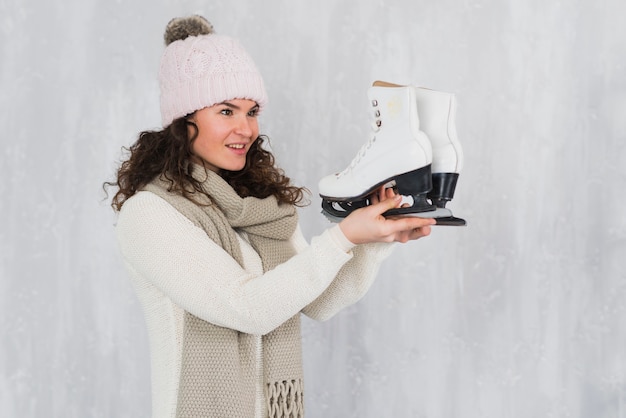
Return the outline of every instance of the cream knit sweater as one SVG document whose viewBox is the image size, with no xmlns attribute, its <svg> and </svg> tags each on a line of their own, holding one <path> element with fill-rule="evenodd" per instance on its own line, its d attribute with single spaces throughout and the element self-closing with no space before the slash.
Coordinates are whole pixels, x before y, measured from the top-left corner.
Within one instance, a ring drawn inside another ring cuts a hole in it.
<svg viewBox="0 0 626 418">
<path fill-rule="evenodd" d="M 119 215 L 116 232 L 124 261 L 145 313 L 151 349 L 153 418 L 175 418 L 182 349 L 182 318 L 185 311 L 214 324 L 257 336 L 257 375 L 256 418 L 264 418 L 266 414 L 262 377 L 261 336 L 271 331 L 300 311 L 316 320 L 327 320 L 343 308 L 361 299 L 372 284 L 382 261 L 391 252 L 392 244 L 351 245 L 336 225 L 313 239 L 309 246 L 298 228 L 291 240 L 298 254 L 276 268 L 263 274 L 261 259 L 247 241 L 245 235 L 238 235 L 245 268 L 241 268 L 233 258 L 188 219 L 160 197 L 145 191 L 136 194 L 125 202 Z"/>
</svg>

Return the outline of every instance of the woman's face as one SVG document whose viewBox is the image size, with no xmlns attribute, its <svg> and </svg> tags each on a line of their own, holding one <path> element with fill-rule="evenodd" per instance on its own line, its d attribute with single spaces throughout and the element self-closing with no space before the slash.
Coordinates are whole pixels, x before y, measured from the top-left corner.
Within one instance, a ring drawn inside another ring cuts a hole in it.
<svg viewBox="0 0 626 418">
<path fill-rule="evenodd" d="M 247 152 L 258 136 L 258 128 L 257 113 L 259 108 L 255 101 L 244 99 L 233 99 L 199 110 L 190 119 L 198 126 L 198 135 L 192 145 L 192 150 L 197 157 L 203 160 L 208 168 L 216 172 L 220 170 L 237 171 L 242 170 L 245 165 Z"/>
</svg>

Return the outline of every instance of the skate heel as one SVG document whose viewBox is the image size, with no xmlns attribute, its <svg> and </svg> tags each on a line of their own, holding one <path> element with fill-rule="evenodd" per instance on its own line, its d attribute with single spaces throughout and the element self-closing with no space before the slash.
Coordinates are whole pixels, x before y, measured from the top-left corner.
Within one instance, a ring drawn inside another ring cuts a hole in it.
<svg viewBox="0 0 626 418">
<path fill-rule="evenodd" d="M 428 193 L 428 197 L 438 208 L 444 208 L 447 202 L 453 199 L 456 186 L 459 175 L 458 173 L 432 173 L 432 190 Z"/>
<path fill-rule="evenodd" d="M 432 188 L 431 164 L 426 166 L 399 176 L 395 178 L 395 189 L 400 195 L 409 196 L 413 199 L 412 205 L 408 207 L 398 208 L 392 209 L 384 213 L 385 216 L 390 215 L 399 215 L 434 211 L 437 208 L 427 200 L 427 194 Z"/>
<path fill-rule="evenodd" d="M 433 185 L 431 173 L 431 166 L 430 164 L 426 166 L 403 174 L 395 178 L 396 188 L 399 194 L 406 195 L 418 195 L 427 193 L 432 189 Z"/>
</svg>

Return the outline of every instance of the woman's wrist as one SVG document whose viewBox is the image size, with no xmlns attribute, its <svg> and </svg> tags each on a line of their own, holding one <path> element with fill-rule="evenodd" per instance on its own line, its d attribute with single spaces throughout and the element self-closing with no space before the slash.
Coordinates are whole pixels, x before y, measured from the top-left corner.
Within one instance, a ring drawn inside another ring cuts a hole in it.
<svg viewBox="0 0 626 418">
<path fill-rule="evenodd" d="M 352 242 L 347 238 L 338 224 L 329 229 L 329 233 L 333 241 L 337 246 L 339 248 L 346 253 L 356 246 L 356 244 Z"/>
</svg>

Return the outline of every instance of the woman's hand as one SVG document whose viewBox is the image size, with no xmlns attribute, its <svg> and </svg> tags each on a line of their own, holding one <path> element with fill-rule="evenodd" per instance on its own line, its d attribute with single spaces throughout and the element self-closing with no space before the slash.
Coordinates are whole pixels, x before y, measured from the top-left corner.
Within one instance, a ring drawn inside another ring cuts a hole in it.
<svg viewBox="0 0 626 418">
<path fill-rule="evenodd" d="M 428 218 L 406 217 L 395 217 L 385 218 L 382 214 L 388 210 L 401 207 L 402 196 L 396 194 L 392 189 L 383 187 L 371 196 L 372 204 L 364 208 L 357 209 L 341 221 L 339 225 L 346 238 L 355 244 L 360 244 L 376 242 L 391 242 L 395 241 L 404 243 L 410 240 L 415 240 L 429 235 L 431 231 L 430 226 L 435 224 L 435 220 Z"/>
</svg>

